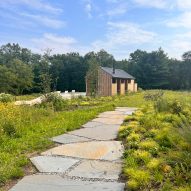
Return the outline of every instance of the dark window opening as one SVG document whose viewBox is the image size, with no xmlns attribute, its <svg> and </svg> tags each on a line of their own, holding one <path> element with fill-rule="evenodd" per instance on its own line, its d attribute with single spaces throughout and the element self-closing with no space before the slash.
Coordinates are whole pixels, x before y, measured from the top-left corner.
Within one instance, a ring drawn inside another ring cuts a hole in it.
<svg viewBox="0 0 191 191">
<path fill-rule="evenodd" d="M 116 79 L 114 78 L 112 78 L 112 83 L 116 83 Z"/>
<path fill-rule="evenodd" d="M 131 83 L 131 79 L 128 79 L 128 83 Z"/>
<path fill-rule="evenodd" d="M 125 80 L 125 90 L 127 93 L 128 89 L 128 80 Z"/>
<path fill-rule="evenodd" d="M 125 82 L 124 79 L 121 79 L 121 83 L 124 83 Z"/>
</svg>

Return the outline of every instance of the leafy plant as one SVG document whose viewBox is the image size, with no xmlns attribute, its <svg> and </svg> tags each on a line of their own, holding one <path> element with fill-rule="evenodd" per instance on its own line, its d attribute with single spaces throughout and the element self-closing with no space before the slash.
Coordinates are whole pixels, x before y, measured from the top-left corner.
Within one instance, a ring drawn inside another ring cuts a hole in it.
<svg viewBox="0 0 191 191">
<path fill-rule="evenodd" d="M 14 101 L 14 96 L 13 96 L 10 94 L 1 93 L 0 96 L 0 102 L 6 103 Z"/>
</svg>

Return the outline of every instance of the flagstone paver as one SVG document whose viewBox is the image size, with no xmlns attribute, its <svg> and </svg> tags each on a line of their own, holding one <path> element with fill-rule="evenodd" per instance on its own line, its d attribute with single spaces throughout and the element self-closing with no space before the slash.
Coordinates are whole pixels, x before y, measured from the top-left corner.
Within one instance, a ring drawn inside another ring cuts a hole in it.
<svg viewBox="0 0 191 191">
<path fill-rule="evenodd" d="M 31 161 L 41 174 L 34 175 L 25 177 L 12 188 L 11 191 L 85 191 L 124 191 L 124 183 L 119 183 L 119 179 L 122 166 L 121 158 L 123 153 L 123 147 L 121 141 L 114 141 L 117 138 L 118 130 L 123 121 L 127 115 L 131 115 L 137 108 L 117 107 L 115 111 L 102 112 L 98 117 L 87 123 L 82 126 L 84 128 L 73 131 L 66 134 L 60 135 L 52 138 L 53 142 L 62 144 L 43 153 L 39 156 L 31 158 Z"/>
<path fill-rule="evenodd" d="M 103 123 L 91 121 L 83 125 L 82 126 L 82 127 L 89 128 L 97 127 L 98 126 L 102 126 L 103 124 Z"/>
<path fill-rule="evenodd" d="M 86 178 L 90 178 L 109 179 L 118 180 L 119 178 L 120 172 L 121 174 L 122 164 L 120 163 L 114 163 L 106 161 L 99 161 L 91 160 L 88 160 L 84 161 L 67 175 L 72 176 L 74 176 Z"/>
<path fill-rule="evenodd" d="M 92 142 L 77 143 L 62 145 L 54 148 L 42 153 L 42 155 L 62 156 L 75 157 L 79 158 L 92 159 L 107 160 L 112 161 L 117 160 L 121 158 L 123 153 L 123 147 L 120 141 L 90 141 Z"/>
<path fill-rule="evenodd" d="M 118 131 L 119 129 L 119 125 L 101 125 L 103 126 L 99 126 L 92 128 L 85 128 L 73 131 L 68 134 L 73 135 L 74 135 L 88 138 L 96 140 L 113 140 L 117 138 Z"/>
<path fill-rule="evenodd" d="M 10 190 L 11 191 L 123 191 L 124 189 L 124 185 L 123 183 L 111 182 L 95 182 L 76 180 L 66 180 L 61 177 L 57 175 L 34 175 L 30 176 L 27 176 L 22 179 L 17 185 Z"/>
<path fill-rule="evenodd" d="M 115 119 L 101 118 L 96 118 L 91 121 L 100 122 L 106 124 L 113 124 L 118 125 L 122 124 L 123 120 L 121 119 Z"/>
<path fill-rule="evenodd" d="M 98 115 L 98 118 L 104 118 L 115 119 L 119 119 L 123 120 L 124 119 L 124 115 L 123 114 L 117 115 L 106 114 L 102 113 L 103 114 Z"/>
<path fill-rule="evenodd" d="M 118 111 L 114 110 L 116 111 L 107 111 L 100 114 L 114 115 L 125 115 L 124 112 L 125 111 Z M 128 111 L 130 110 L 125 110 Z"/>
<path fill-rule="evenodd" d="M 57 157 L 47 156 L 38 156 L 30 159 L 32 162 L 40 172 L 56 172 L 63 173 L 72 166 L 78 162 L 80 161 L 76 159 L 66 158 Z"/>
<path fill-rule="evenodd" d="M 64 135 L 57 136 L 52 138 L 53 141 L 58 143 L 65 144 L 73 143 L 82 142 L 90 141 L 90 139 L 83 137 L 76 136 L 71 134 L 62 134 Z"/>
</svg>

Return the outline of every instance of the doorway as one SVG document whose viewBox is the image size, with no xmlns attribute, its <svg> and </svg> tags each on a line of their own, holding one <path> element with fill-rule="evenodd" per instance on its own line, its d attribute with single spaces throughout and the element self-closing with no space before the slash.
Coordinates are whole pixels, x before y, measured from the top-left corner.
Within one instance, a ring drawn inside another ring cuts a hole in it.
<svg viewBox="0 0 191 191">
<path fill-rule="evenodd" d="M 117 93 L 120 94 L 121 90 L 121 83 L 120 79 L 117 79 Z"/>
</svg>

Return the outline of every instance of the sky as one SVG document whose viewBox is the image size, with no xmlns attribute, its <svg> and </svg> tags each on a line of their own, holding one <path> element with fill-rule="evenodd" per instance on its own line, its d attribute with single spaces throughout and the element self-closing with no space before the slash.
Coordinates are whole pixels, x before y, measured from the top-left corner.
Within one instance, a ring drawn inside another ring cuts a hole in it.
<svg viewBox="0 0 191 191">
<path fill-rule="evenodd" d="M 144 50 L 149 52 L 157 49 L 161 47 L 164 51 L 168 53 L 169 57 L 180 59 L 182 54 L 187 51 L 191 50 L 191 0 L 0 0 L 0 45 L 8 43 L 18 43 L 23 47 L 28 48 L 37 53 L 41 53 L 47 48 L 52 49 L 52 53 L 59 53 L 78 52 L 83 55 L 91 51 L 97 51 L 103 49 L 112 54 L 118 60 L 129 58 L 129 54 L 138 49 Z"/>
</svg>

